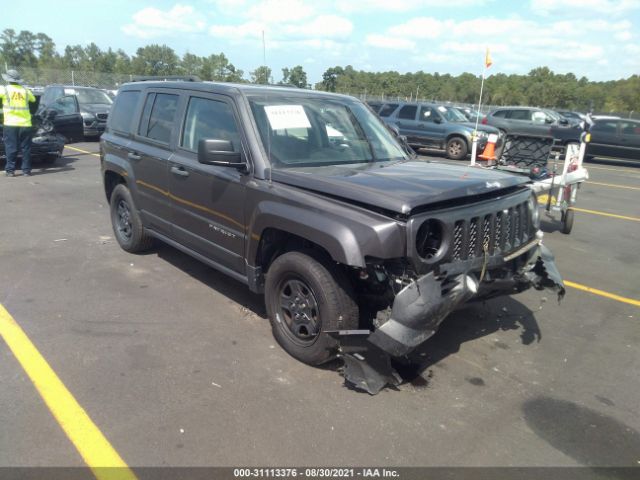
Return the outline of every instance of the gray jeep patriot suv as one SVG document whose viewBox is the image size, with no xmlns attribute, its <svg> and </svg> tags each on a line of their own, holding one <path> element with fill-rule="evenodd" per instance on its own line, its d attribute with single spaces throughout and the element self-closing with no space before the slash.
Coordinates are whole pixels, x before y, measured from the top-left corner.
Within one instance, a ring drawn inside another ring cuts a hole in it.
<svg viewBox="0 0 640 480">
<path fill-rule="evenodd" d="M 405 356 L 435 332 L 444 318 L 463 302 L 517 293 L 531 287 L 555 289 L 560 295 L 565 291 L 551 254 L 541 243 L 537 203 L 524 178 L 488 170 L 452 166 L 416 160 L 367 106 L 352 97 L 290 88 L 198 82 L 166 82 L 144 81 L 121 86 L 101 142 L 101 168 L 115 236 L 123 250 L 136 253 L 150 247 L 152 239 L 159 239 L 225 273 L 263 295 L 275 338 L 293 357 L 315 366 L 340 355 L 352 362 L 365 361 L 373 351 L 388 358 Z M 374 394 L 380 387 L 370 373 L 352 369 L 352 380 Z M 367 346 L 354 356 L 345 355 L 343 345 L 356 336 Z"/>
</svg>

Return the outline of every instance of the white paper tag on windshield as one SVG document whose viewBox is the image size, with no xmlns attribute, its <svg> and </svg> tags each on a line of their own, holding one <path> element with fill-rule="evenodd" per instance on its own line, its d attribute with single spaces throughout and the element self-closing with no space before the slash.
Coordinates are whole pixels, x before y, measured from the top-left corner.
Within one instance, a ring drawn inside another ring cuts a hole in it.
<svg viewBox="0 0 640 480">
<path fill-rule="evenodd" d="M 64 94 L 67 95 L 76 95 L 76 90 L 71 88 L 65 88 L 64 90 Z"/>
<path fill-rule="evenodd" d="M 301 128 L 311 128 L 310 123 L 302 106 L 300 105 L 273 105 L 269 106 L 265 106 L 265 111 L 272 129 L 275 130 Z"/>
</svg>

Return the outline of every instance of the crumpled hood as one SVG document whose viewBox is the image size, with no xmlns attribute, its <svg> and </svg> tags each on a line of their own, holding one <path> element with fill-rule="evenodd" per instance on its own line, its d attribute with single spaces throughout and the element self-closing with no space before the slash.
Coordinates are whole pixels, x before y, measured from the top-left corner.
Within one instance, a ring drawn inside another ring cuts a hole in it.
<svg viewBox="0 0 640 480">
<path fill-rule="evenodd" d="M 420 161 L 409 161 L 391 164 L 378 163 L 362 165 L 354 164 L 342 166 L 310 167 L 291 168 L 272 171 L 272 180 L 278 182 L 404 214 L 419 206 L 449 200 L 495 192 L 527 183 L 529 178 L 491 170 Z"/>
<path fill-rule="evenodd" d="M 101 113 L 109 113 L 111 106 L 103 104 L 80 104 L 80 111 L 82 112 L 94 114 Z"/>
</svg>

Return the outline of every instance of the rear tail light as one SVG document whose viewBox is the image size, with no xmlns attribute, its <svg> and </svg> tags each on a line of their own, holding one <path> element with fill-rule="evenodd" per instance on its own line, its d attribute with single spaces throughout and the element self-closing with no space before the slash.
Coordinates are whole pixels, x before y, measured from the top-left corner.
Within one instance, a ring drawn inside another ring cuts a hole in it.
<svg viewBox="0 0 640 480">
<path fill-rule="evenodd" d="M 483 125 L 487 125 L 488 123 L 487 117 L 485 116 L 484 116 L 481 121 L 481 122 Z"/>
</svg>

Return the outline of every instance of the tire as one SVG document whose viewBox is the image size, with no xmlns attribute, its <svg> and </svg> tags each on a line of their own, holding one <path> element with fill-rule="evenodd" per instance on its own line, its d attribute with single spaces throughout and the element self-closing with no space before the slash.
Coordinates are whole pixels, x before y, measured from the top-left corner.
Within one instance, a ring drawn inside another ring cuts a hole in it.
<svg viewBox="0 0 640 480">
<path fill-rule="evenodd" d="M 568 209 L 562 216 L 562 225 L 561 232 L 564 234 L 569 234 L 571 233 L 574 221 L 574 212 L 572 209 Z"/>
<path fill-rule="evenodd" d="M 154 240 L 146 234 L 139 215 L 132 199 L 129 189 L 123 184 L 118 184 L 114 189 L 111 195 L 110 204 L 110 209 L 112 225 L 115 237 L 121 248 L 130 253 L 137 253 L 150 249 Z"/>
<path fill-rule="evenodd" d="M 466 140 L 460 137 L 452 137 L 447 141 L 446 148 L 446 154 L 447 158 L 455 160 L 460 160 L 466 158 L 468 151 L 468 146 Z"/>
<path fill-rule="evenodd" d="M 269 268 L 265 284 L 265 302 L 274 337 L 285 351 L 295 358 L 309 365 L 319 365 L 334 359 L 337 353 L 339 342 L 325 332 L 333 330 L 354 329 L 358 327 L 358 309 L 351 287 L 343 273 L 332 263 L 319 259 L 311 252 L 299 252 L 295 251 L 286 253 L 276 258 Z"/>
</svg>

